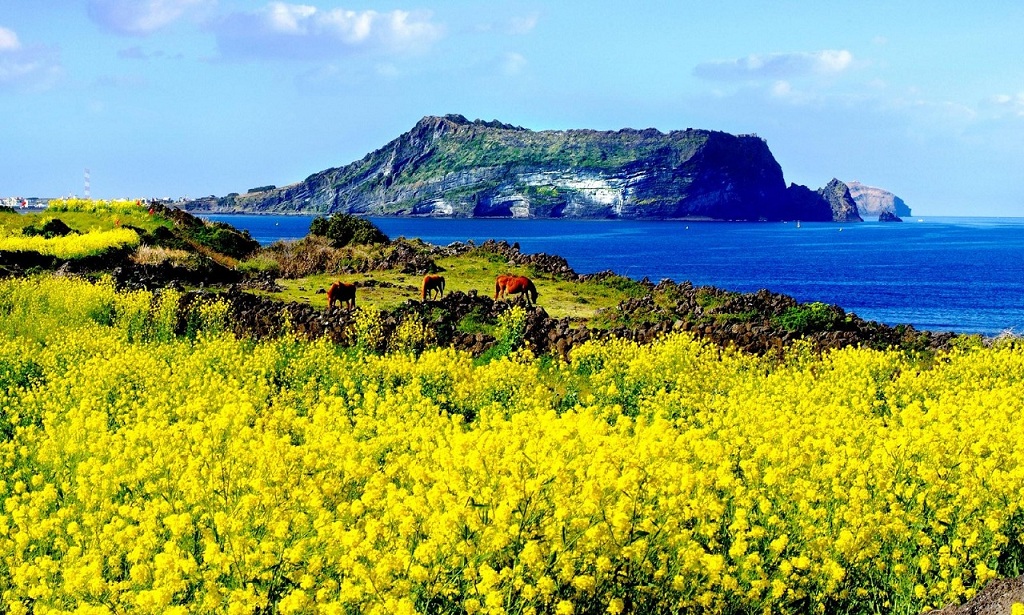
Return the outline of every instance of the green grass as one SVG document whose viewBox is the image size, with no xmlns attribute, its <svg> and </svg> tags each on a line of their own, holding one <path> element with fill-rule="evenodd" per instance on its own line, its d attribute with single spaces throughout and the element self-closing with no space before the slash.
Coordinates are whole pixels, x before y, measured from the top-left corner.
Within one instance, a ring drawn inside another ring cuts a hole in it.
<svg viewBox="0 0 1024 615">
<path fill-rule="evenodd" d="M 511 267 L 501 258 L 489 252 L 475 251 L 459 256 L 443 258 L 436 261 L 446 279 L 446 293 L 457 291 L 468 293 L 475 290 L 479 295 L 493 297 L 496 276 L 503 273 L 526 275 L 532 278 L 539 291 L 538 303 L 550 316 L 557 318 L 590 319 L 599 309 L 613 306 L 637 292 L 639 285 L 624 278 L 611 278 L 607 281 L 570 282 L 550 275 L 539 275 L 525 267 Z M 326 307 L 326 297 L 316 292 L 319 288 L 325 289 L 335 281 L 364 283 L 371 280 L 387 283 L 395 286 L 360 288 L 356 304 L 381 309 L 394 309 L 409 299 L 419 300 L 422 276 L 403 274 L 397 271 L 379 271 L 352 275 L 313 275 L 291 280 L 282 279 L 278 281 L 283 291 L 260 293 L 281 300 L 308 303 L 321 307 Z"/>
</svg>

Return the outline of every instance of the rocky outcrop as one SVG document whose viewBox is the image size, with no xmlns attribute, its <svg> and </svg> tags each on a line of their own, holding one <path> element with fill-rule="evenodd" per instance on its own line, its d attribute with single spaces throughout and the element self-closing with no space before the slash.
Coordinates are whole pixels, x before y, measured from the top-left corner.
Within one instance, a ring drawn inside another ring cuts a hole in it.
<svg viewBox="0 0 1024 615">
<path fill-rule="evenodd" d="M 790 205 L 789 210 L 794 220 L 811 221 L 832 221 L 832 211 L 831 206 L 822 196 L 820 192 L 798 184 L 791 184 L 787 190 L 787 195 Z"/>
<path fill-rule="evenodd" d="M 863 220 L 859 214 L 855 203 L 846 184 L 834 178 L 823 188 L 818 190 L 818 194 L 829 204 L 832 214 L 832 220 L 838 222 L 862 222 Z"/>
<path fill-rule="evenodd" d="M 793 215 L 791 219 L 809 221 L 857 222 L 863 221 L 858 213 L 857 207 L 850 194 L 848 187 L 842 182 L 837 179 L 833 178 L 826 186 L 815 191 L 801 185 L 791 184 L 787 190 L 787 197 L 789 204 L 787 211 Z"/>
<path fill-rule="evenodd" d="M 880 221 L 894 221 L 893 218 L 908 217 L 912 216 L 911 210 L 901 198 L 888 191 L 876 187 L 868 186 L 856 181 L 847 182 L 851 195 L 856 203 L 860 215 L 866 219 L 878 217 Z M 886 220 L 882 220 L 881 216 L 887 213 L 892 216 L 886 216 Z"/>
<path fill-rule="evenodd" d="M 878 217 L 878 222 L 902 222 L 902 219 L 894 213 L 887 211 L 882 211 Z"/>
<path fill-rule="evenodd" d="M 809 199 L 799 201 L 800 212 L 794 212 L 781 169 L 764 140 L 754 135 L 738 135 L 692 128 L 664 133 L 654 129 L 533 131 L 499 122 L 470 121 L 458 114 L 441 117 L 425 117 L 408 132 L 356 162 L 314 174 L 302 182 L 278 188 L 268 186 L 242 194 L 191 201 L 183 206 L 195 212 L 243 212 L 441 216 L 447 217 L 685 219 L 752 220 L 830 220 L 831 209 Z"/>
</svg>

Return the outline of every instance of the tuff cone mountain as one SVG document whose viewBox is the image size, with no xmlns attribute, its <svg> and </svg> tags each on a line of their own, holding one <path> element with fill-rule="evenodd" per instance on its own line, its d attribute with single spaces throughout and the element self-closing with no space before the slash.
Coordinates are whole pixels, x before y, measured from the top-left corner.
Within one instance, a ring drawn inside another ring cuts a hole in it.
<svg viewBox="0 0 1024 615">
<path fill-rule="evenodd" d="M 285 187 L 266 186 L 220 198 L 212 197 L 189 202 L 184 208 L 200 212 L 232 212 L 394 215 L 454 217 L 507 217 L 760 220 L 852 220 L 860 218 L 846 185 L 835 180 L 817 193 L 801 186 L 786 186 L 781 169 L 764 140 L 754 135 L 734 135 L 717 131 L 689 129 L 663 133 L 654 129 L 534 131 L 496 121 L 469 120 L 460 115 L 426 116 L 407 132 L 358 161 L 311 175 L 304 181 Z"/>
<path fill-rule="evenodd" d="M 847 182 L 851 194 L 857 204 L 860 215 L 864 217 L 876 217 L 880 220 L 889 221 L 900 221 L 902 217 L 908 217 L 912 215 L 911 210 L 901 198 L 888 191 L 876 187 L 868 186 L 856 181 Z"/>
</svg>

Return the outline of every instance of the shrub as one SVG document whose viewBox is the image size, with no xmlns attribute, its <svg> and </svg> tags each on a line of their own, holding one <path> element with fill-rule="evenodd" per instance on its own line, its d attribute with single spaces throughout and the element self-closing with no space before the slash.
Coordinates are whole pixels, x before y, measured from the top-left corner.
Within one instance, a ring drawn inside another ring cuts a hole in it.
<svg viewBox="0 0 1024 615">
<path fill-rule="evenodd" d="M 246 230 L 240 231 L 225 223 L 219 222 L 209 222 L 205 224 L 186 228 L 186 233 L 192 240 L 221 254 L 235 258 L 244 258 L 259 249 L 259 244 Z"/>
<path fill-rule="evenodd" d="M 55 237 L 64 237 L 68 235 L 78 233 L 73 229 L 68 226 L 68 225 L 58 218 L 53 218 L 46 221 L 41 227 L 27 226 L 22 229 L 22 234 L 31 237 L 40 236 L 46 239 L 51 239 Z"/>
<path fill-rule="evenodd" d="M 841 318 L 840 312 L 834 307 L 821 302 L 815 302 L 792 307 L 773 319 L 774 324 L 787 331 L 794 332 L 800 332 L 830 330 L 835 328 Z"/>
<path fill-rule="evenodd" d="M 313 220 L 310 227 L 310 234 L 325 237 L 330 240 L 333 247 L 341 247 L 353 244 L 374 244 L 389 243 L 389 238 L 379 228 L 367 219 L 348 214 L 332 214 L 329 218 L 318 217 Z"/>
</svg>

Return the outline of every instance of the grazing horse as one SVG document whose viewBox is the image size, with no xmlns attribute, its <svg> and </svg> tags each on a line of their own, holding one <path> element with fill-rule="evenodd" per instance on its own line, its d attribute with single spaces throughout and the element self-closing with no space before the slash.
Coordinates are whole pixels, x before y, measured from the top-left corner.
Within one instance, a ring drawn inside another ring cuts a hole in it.
<svg viewBox="0 0 1024 615">
<path fill-rule="evenodd" d="M 426 301 L 427 297 L 432 295 L 436 292 L 439 298 L 443 297 L 445 286 L 445 277 L 438 275 L 428 275 L 430 274 L 424 276 L 421 288 L 421 301 Z"/>
<path fill-rule="evenodd" d="M 522 276 L 499 275 L 496 280 L 496 287 L 495 300 L 500 295 L 504 297 L 508 295 L 517 294 L 522 294 L 527 298 L 527 303 L 531 305 L 535 303 L 539 294 L 533 282 L 529 278 Z"/>
<path fill-rule="evenodd" d="M 509 274 L 499 274 L 496 278 L 494 301 L 505 295 L 507 282 L 516 276 Z"/>
<path fill-rule="evenodd" d="M 349 309 L 355 309 L 356 285 L 352 283 L 338 282 L 334 282 L 327 291 L 328 309 L 332 309 L 336 300 Z"/>
</svg>

